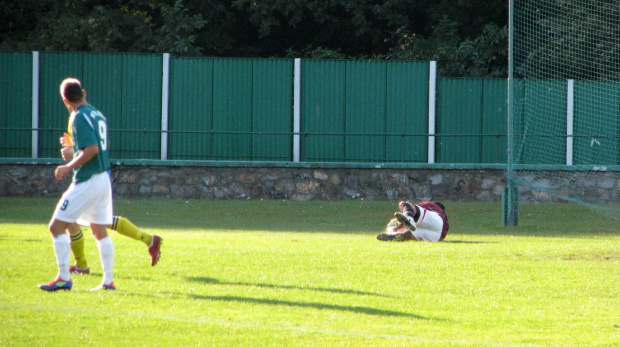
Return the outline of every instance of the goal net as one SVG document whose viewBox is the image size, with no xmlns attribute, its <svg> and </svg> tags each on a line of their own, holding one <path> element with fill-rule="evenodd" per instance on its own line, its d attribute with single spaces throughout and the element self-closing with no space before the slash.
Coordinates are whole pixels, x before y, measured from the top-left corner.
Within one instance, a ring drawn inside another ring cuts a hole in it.
<svg viewBox="0 0 620 347">
<path fill-rule="evenodd" d="M 519 189 L 520 200 L 553 201 L 568 201 L 586 205 L 616 219 L 620 219 L 620 143 L 620 2 L 612 0 L 512 0 L 511 36 L 512 56 L 510 63 L 512 83 L 511 92 L 513 105 L 512 118 L 512 166 L 514 171 L 508 173 L 509 177 Z"/>
</svg>

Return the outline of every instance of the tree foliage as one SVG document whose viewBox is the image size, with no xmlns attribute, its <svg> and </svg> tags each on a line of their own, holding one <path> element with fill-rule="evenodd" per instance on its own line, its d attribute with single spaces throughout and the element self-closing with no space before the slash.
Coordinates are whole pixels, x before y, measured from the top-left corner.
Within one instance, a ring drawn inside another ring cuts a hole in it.
<svg viewBox="0 0 620 347">
<path fill-rule="evenodd" d="M 618 1 L 604 0 L 578 1 L 550 0 L 542 2 L 533 0 L 522 0 L 515 5 L 519 15 L 515 16 L 516 31 L 515 42 L 515 74 L 520 77 L 611 80 L 616 81 L 620 78 L 620 27 L 618 23 L 620 16 L 620 5 Z"/>
<path fill-rule="evenodd" d="M 505 76 L 507 40 L 506 36 L 507 6 L 504 0 L 440 0 L 431 2 L 423 0 L 277 0 L 266 1 L 246 0 L 97 0 L 88 1 L 71 0 L 5 0 L 0 11 L 0 50 L 155 52 L 169 52 L 177 55 L 255 57 L 278 57 L 376 59 L 400 59 L 439 60 L 440 75 L 459 76 Z"/>
<path fill-rule="evenodd" d="M 20 1 L 8 0 L 0 15 L 0 29 L 2 33 L 1 50 L 80 51 L 104 52 L 108 51 L 129 52 L 154 52 L 163 51 L 179 54 L 199 54 L 200 49 L 194 45 L 197 31 L 206 24 L 200 14 L 190 15 L 181 0 L 171 4 L 145 0 L 116 1 L 110 0 L 87 1 L 75 0 L 49 1 Z"/>
</svg>

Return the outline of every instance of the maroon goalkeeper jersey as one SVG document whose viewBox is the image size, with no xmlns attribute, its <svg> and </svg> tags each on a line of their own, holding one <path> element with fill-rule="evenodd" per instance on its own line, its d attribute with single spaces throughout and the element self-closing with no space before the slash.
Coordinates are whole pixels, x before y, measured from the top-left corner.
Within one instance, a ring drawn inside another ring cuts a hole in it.
<svg viewBox="0 0 620 347">
<path fill-rule="evenodd" d="M 427 210 L 433 211 L 439 214 L 439 215 L 443 221 L 443 227 L 441 235 L 439 241 L 442 241 L 446 236 L 448 232 L 449 228 L 448 218 L 447 217 L 444 211 L 436 204 L 432 202 L 428 201 L 423 201 L 417 204 L 417 205 Z M 425 211 L 422 213 L 426 213 Z"/>
</svg>

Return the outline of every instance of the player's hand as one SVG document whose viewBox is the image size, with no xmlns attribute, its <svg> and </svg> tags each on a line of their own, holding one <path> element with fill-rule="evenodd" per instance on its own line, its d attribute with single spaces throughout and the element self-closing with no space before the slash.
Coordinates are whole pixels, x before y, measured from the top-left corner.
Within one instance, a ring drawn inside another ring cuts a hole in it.
<svg viewBox="0 0 620 347">
<path fill-rule="evenodd" d="M 72 171 L 73 170 L 69 167 L 65 165 L 61 165 L 57 167 L 55 171 L 55 176 L 57 180 L 61 180 L 66 174 Z"/>
<path fill-rule="evenodd" d="M 64 133 L 62 137 L 59 138 L 60 143 L 63 148 L 68 147 L 73 147 L 73 142 L 70 135 L 68 133 Z"/>
<path fill-rule="evenodd" d="M 71 161 L 69 160 L 73 159 L 73 149 L 70 147 L 63 147 L 61 150 L 61 155 L 64 161 Z"/>
</svg>

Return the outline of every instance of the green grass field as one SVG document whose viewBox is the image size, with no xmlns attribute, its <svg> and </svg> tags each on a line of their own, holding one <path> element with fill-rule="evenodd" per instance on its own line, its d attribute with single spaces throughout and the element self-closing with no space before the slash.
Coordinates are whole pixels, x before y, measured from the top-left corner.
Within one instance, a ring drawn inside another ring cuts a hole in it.
<svg viewBox="0 0 620 347">
<path fill-rule="evenodd" d="M 57 270 L 47 224 L 57 200 L 43 199 L 0 198 L 0 346 L 27 345 L 224 346 L 620 346 L 620 223 L 575 205 L 561 204 L 522 205 L 518 227 L 502 228 L 499 203 L 446 203 L 452 229 L 444 243 L 380 242 L 375 239 L 396 209 L 396 202 L 184 201 L 116 201 L 116 213 L 126 216 L 145 231 L 164 237 L 163 255 L 158 265 L 152 268 L 145 244 L 111 233 L 115 247 L 115 292 L 89 292 L 101 281 L 101 270 L 94 238 L 87 234 L 86 247 L 92 275 L 74 276 L 73 291 L 50 293 L 39 290 L 36 285 L 54 280 Z"/>
</svg>

